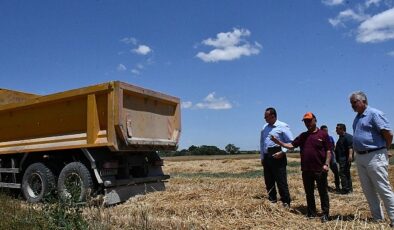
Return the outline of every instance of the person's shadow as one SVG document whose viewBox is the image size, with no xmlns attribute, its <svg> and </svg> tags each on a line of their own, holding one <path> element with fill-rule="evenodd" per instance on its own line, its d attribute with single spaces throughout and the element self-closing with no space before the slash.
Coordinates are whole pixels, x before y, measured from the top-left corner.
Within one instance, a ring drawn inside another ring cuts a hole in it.
<svg viewBox="0 0 394 230">
<path fill-rule="evenodd" d="M 297 206 L 291 206 L 291 208 L 289 210 L 290 212 L 298 215 L 307 216 L 308 211 L 307 210 L 307 206 L 303 205 L 299 205 Z M 329 218 L 330 221 L 335 220 L 344 221 L 348 221 L 350 222 L 355 220 L 356 218 L 353 213 L 348 215 L 331 215 Z M 256 195 L 252 197 L 255 199 L 259 199 L 263 200 L 264 199 L 268 199 L 266 196 L 262 195 Z M 320 216 L 322 215 L 318 215 L 318 217 Z"/>
<path fill-rule="evenodd" d="M 353 213 L 348 215 L 334 215 L 329 217 L 329 220 L 335 220 L 346 221 L 350 221 L 350 222 L 356 219 Z M 307 210 L 307 206 L 303 205 L 298 205 L 300 206 L 295 206 L 290 209 L 290 213 L 291 212 L 295 214 L 306 216 L 308 211 Z"/>
</svg>

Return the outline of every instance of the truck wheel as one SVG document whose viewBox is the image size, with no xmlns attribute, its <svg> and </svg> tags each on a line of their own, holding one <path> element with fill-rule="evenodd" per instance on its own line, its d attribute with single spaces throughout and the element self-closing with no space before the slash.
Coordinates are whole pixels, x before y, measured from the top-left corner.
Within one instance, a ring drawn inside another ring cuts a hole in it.
<svg viewBox="0 0 394 230">
<path fill-rule="evenodd" d="M 86 166 L 79 162 L 73 162 L 66 165 L 62 170 L 59 176 L 58 181 L 58 193 L 61 199 L 65 200 L 69 200 L 73 202 L 81 202 L 86 201 L 86 199 L 90 194 L 93 188 L 93 182 L 89 171 Z"/>
<path fill-rule="evenodd" d="M 51 170 L 42 163 L 34 163 L 27 168 L 23 176 L 22 183 L 22 192 L 25 198 L 29 202 L 34 203 L 42 201 L 44 197 L 50 194 L 54 190 L 55 186 L 55 177 Z"/>
</svg>

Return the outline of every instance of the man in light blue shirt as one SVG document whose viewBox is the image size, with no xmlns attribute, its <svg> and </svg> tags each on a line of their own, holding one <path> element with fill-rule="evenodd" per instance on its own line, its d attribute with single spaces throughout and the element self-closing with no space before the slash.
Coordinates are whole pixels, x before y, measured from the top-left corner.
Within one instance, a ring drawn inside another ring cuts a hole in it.
<svg viewBox="0 0 394 230">
<path fill-rule="evenodd" d="M 277 198 L 276 185 L 278 188 L 282 203 L 286 207 L 290 207 L 290 201 L 291 201 L 288 187 L 286 167 L 287 164 L 286 151 L 272 141 L 270 136 L 274 136 L 283 142 L 288 143 L 293 140 L 293 136 L 287 124 L 278 120 L 276 110 L 272 107 L 265 109 L 265 116 L 264 116 L 266 123 L 261 131 L 260 144 L 261 163 L 264 169 L 264 179 L 269 200 L 274 203 L 277 202 Z"/>
<path fill-rule="evenodd" d="M 357 114 L 353 123 L 353 148 L 356 153 L 356 162 L 359 176 L 362 188 L 368 202 L 373 218 L 379 221 L 384 219 L 383 211 L 380 202 L 379 197 L 383 202 L 390 220 L 390 226 L 394 227 L 394 195 L 388 177 L 388 150 L 392 144 L 393 136 L 389 123 L 383 112 L 368 106 L 368 102 L 365 93 L 359 91 L 351 94 L 350 98 L 350 102 L 353 109 Z"/>
</svg>

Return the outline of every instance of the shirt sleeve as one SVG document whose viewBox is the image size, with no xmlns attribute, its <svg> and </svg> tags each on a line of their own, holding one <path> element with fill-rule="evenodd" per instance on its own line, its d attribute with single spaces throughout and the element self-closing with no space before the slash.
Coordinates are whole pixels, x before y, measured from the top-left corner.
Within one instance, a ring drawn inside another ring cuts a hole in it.
<svg viewBox="0 0 394 230">
<path fill-rule="evenodd" d="M 263 133 L 263 129 L 260 134 L 260 157 L 263 161 L 264 157 L 264 150 L 263 152 L 264 146 Z"/>
<path fill-rule="evenodd" d="M 284 126 L 282 129 L 281 138 L 284 143 L 291 143 L 293 139 L 293 135 L 288 126 Z M 287 153 L 288 149 L 282 147 L 282 152 Z"/>
<path fill-rule="evenodd" d="M 301 144 L 301 140 L 302 134 L 298 136 L 290 143 L 296 148 L 299 147 Z"/>
<path fill-rule="evenodd" d="M 372 119 L 373 122 L 376 126 L 379 132 L 382 130 L 391 130 L 390 125 L 384 113 L 380 112 L 380 113 L 378 112 L 373 114 Z"/>
<path fill-rule="evenodd" d="M 353 147 L 353 137 L 351 135 L 347 135 L 346 134 L 345 139 L 347 143 L 347 149 L 352 149 Z"/>
</svg>

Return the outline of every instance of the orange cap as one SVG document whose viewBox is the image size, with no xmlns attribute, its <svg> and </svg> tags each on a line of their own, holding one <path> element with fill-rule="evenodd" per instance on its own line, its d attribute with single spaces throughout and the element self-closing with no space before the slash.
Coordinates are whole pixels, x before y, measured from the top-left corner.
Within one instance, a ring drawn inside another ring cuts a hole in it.
<svg viewBox="0 0 394 230">
<path fill-rule="evenodd" d="M 316 118 L 314 114 L 312 112 L 308 112 L 303 116 L 303 120 L 307 120 L 311 119 Z"/>
</svg>

